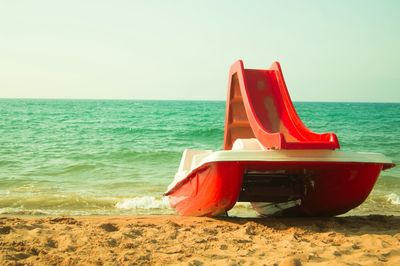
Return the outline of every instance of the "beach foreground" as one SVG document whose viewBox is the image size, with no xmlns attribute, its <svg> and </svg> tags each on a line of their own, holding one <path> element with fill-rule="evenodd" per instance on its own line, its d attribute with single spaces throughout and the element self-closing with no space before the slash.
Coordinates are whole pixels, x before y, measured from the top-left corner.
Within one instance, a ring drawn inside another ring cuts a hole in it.
<svg viewBox="0 0 400 266">
<path fill-rule="evenodd" d="M 128 217 L 124 216 L 110 217 L 48 217 L 44 218 L 6 217 L 0 218 L 0 265 L 161 265 L 170 264 L 193 265 L 307 265 L 317 264 L 322 265 L 400 265 L 400 216 L 365 216 L 339 217 L 322 219 L 318 218 L 307 219 L 303 218 L 223 218 L 219 219 L 190 217 L 164 216 Z"/>
</svg>

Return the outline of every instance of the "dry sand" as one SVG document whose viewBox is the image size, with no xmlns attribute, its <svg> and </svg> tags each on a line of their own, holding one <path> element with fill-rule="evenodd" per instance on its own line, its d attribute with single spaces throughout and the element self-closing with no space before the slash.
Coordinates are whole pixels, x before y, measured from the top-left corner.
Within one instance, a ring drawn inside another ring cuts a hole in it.
<svg viewBox="0 0 400 266">
<path fill-rule="evenodd" d="M 400 217 L 386 216 L 342 217 L 323 219 L 286 218 L 250 219 L 228 218 L 219 219 L 169 216 L 125 217 L 70 217 L 26 218 L 6 217 L 0 218 L 0 265 L 166 265 L 170 264 L 187 265 L 367 265 L 400 265 Z"/>
</svg>

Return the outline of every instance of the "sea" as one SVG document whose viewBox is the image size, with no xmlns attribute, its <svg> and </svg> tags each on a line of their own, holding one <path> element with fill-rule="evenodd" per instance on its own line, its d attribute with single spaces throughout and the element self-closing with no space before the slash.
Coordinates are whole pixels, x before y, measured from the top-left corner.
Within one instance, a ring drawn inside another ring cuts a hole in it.
<svg viewBox="0 0 400 266">
<path fill-rule="evenodd" d="M 225 101 L 163 101 L 141 100 L 66 100 L 0 99 L 0 215 L 149 215 L 174 214 L 163 195 L 177 170 L 183 150 L 187 148 L 222 150 L 225 113 Z M 303 122 L 315 132 L 335 132 L 338 136 L 342 150 L 347 151 L 382 153 L 399 165 L 400 161 L 400 103 L 357 103 L 295 102 L 296 109 Z M 400 165 L 388 171 L 382 172 L 372 192 L 366 201 L 345 215 L 366 215 L 373 214 L 400 215 Z M 228 214 L 234 216 L 256 216 L 248 203 L 238 203 Z"/>
</svg>

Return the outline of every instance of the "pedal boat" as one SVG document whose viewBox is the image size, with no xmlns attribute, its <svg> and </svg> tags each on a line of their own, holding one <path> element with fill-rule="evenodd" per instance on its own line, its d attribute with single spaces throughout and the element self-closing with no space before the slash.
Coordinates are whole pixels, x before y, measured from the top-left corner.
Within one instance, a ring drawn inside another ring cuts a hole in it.
<svg viewBox="0 0 400 266">
<path fill-rule="evenodd" d="M 224 150 L 218 151 L 188 149 L 184 151 L 178 171 L 166 192 L 171 206 L 181 215 L 190 216 L 218 216 L 226 213 L 238 202 L 250 202 L 255 210 L 262 215 L 331 216 L 342 214 L 360 205 L 370 193 L 381 171 L 394 167 L 393 161 L 378 153 L 369 153 L 340 151 L 338 137 L 333 133 L 317 134 L 306 128 L 298 116 L 290 99 L 279 64 L 275 62 L 270 69 L 260 70 L 244 69 L 242 61 L 238 61 L 231 68 L 228 89 L 224 139 Z"/>
</svg>

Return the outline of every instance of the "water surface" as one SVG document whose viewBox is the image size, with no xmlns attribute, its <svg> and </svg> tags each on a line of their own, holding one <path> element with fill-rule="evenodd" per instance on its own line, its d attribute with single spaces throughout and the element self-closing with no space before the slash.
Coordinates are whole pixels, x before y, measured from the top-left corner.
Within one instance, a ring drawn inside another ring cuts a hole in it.
<svg viewBox="0 0 400 266">
<path fill-rule="evenodd" d="M 67 214 L 71 215 L 158 214 L 174 213 L 162 196 L 178 167 L 182 151 L 186 148 L 203 149 L 222 149 L 225 108 L 225 102 L 195 101 L 130 101 L 108 100 L 38 100 L 0 99 L 0 214 Z M 399 165 L 400 159 L 400 104 L 352 103 L 316 103 L 300 102 L 295 105 L 300 116 L 307 126 L 317 132 L 333 131 L 338 135 L 342 150 L 376 152 L 383 153 Z M 400 214 L 400 171 L 398 167 L 383 173 L 368 200 L 349 214 L 368 214 L 373 213 Z M 230 213 L 235 214 L 253 214 L 246 204 L 240 204 Z"/>
</svg>

